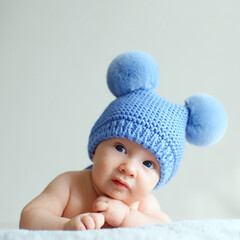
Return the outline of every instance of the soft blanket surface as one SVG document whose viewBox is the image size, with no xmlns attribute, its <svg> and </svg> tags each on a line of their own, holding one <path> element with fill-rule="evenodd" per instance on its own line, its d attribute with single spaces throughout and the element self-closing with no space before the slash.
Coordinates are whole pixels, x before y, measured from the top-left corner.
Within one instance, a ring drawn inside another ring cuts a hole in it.
<svg viewBox="0 0 240 240">
<path fill-rule="evenodd" d="M 43 239 L 58 240 L 90 240 L 101 239 L 118 240 L 122 239 L 127 240 L 131 239 L 142 240 L 142 239 L 159 240 L 163 239 L 166 240 L 226 240 L 240 240 L 240 219 L 233 219 L 229 220 L 188 220 L 171 223 L 145 226 L 134 228 L 121 228 L 107 229 L 82 231 L 45 231 L 15 230 L 0 230 L 0 240 L 16 240 L 14 239 L 23 240 L 39 240 Z"/>
</svg>

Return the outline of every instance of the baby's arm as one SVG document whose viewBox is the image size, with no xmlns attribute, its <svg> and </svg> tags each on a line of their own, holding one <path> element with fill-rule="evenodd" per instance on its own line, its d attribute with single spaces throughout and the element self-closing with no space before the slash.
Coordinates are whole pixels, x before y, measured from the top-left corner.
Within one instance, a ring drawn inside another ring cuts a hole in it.
<svg viewBox="0 0 240 240">
<path fill-rule="evenodd" d="M 61 229 L 72 229 L 76 230 L 95 229 L 101 228 L 104 223 L 104 217 L 102 214 L 94 213 L 88 213 L 82 214 L 77 216 L 72 219 L 62 217 L 64 211 L 68 203 L 70 195 L 71 183 L 71 175 L 68 173 L 64 173 L 53 180 L 42 193 L 25 207 L 22 212 L 20 222 L 20 228 L 31 229 L 52 229 L 56 230 Z"/>
<path fill-rule="evenodd" d="M 64 229 L 65 224 L 69 221 L 69 219 L 61 217 L 66 206 L 67 205 L 70 192 L 70 180 L 67 174 L 62 174 L 53 180 L 42 193 L 27 205 L 22 211 L 20 222 L 20 228 L 33 229 Z"/>
<path fill-rule="evenodd" d="M 137 210 L 131 209 L 130 208 L 130 213 L 124 220 L 122 224 L 122 226 L 134 227 L 139 226 L 145 225 L 162 223 L 171 222 L 171 220 L 161 209 L 157 200 L 153 195 L 150 195 L 142 201 L 140 201 L 139 206 Z"/>
<path fill-rule="evenodd" d="M 96 200 L 93 208 L 96 212 L 100 212 L 104 214 L 106 222 L 110 224 L 111 226 L 116 227 L 135 227 L 144 225 L 155 224 L 165 222 L 171 222 L 170 218 L 164 213 L 161 210 L 157 200 L 156 200 L 152 194 L 145 199 L 139 203 L 138 209 L 136 209 L 129 207 L 121 201 L 113 199 L 106 197 L 101 197 Z"/>
</svg>

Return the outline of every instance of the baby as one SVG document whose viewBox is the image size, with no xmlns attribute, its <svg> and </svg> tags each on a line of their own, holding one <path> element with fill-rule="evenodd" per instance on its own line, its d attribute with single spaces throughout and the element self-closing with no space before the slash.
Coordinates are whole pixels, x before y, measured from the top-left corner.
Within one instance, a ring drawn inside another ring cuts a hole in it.
<svg viewBox="0 0 240 240">
<path fill-rule="evenodd" d="M 158 85 L 159 77 L 158 67 L 154 59 L 146 53 L 138 51 L 132 51 L 120 55 L 113 60 L 108 69 L 107 78 L 108 87 L 117 98 L 105 110 L 93 127 L 89 138 L 88 151 L 93 164 L 89 169 L 81 171 L 63 173 L 52 181 L 41 194 L 28 204 L 22 211 L 20 222 L 20 228 L 33 229 L 54 229 L 77 230 L 98 229 L 108 227 L 133 227 L 170 221 L 170 219 L 161 209 L 158 202 L 152 194 L 153 190 L 165 185 L 175 174 L 181 161 L 185 146 L 185 138 L 189 142 L 199 146 L 206 146 L 217 142 L 223 135 L 227 126 L 227 119 L 225 111 L 221 104 L 211 96 L 204 94 L 199 94 L 189 98 L 185 102 L 185 107 L 170 102 L 164 99 L 152 90 Z"/>
</svg>

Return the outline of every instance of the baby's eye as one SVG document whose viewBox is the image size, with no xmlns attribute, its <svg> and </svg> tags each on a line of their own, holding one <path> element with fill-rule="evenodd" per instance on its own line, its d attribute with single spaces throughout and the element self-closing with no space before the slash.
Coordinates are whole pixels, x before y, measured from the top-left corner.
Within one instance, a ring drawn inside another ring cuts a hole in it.
<svg viewBox="0 0 240 240">
<path fill-rule="evenodd" d="M 151 161 L 147 160 L 143 162 L 143 165 L 147 167 L 148 168 L 154 168 L 154 165 Z"/>
<path fill-rule="evenodd" d="M 117 151 L 121 152 L 121 153 L 125 154 L 126 152 L 125 148 L 121 145 L 116 145 L 115 147 Z"/>
</svg>

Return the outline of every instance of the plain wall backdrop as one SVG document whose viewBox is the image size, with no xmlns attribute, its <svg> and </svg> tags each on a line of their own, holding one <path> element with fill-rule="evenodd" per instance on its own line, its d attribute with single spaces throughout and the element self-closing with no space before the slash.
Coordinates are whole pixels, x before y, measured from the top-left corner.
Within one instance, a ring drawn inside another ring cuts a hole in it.
<svg viewBox="0 0 240 240">
<path fill-rule="evenodd" d="M 27 203 L 41 192 L 52 179 L 62 172 L 82 169 L 90 163 L 87 153 L 88 137 L 92 126 L 104 109 L 115 98 L 108 89 L 105 78 L 108 65 L 117 54 L 130 50 L 143 50 L 152 55 L 160 66 L 160 84 L 156 91 L 170 101 L 183 105 L 185 99 L 197 93 L 207 93 L 219 99 L 227 110 L 229 125 L 225 136 L 219 143 L 211 147 L 201 148 L 187 144 L 183 161 L 176 175 L 171 182 L 154 193 L 157 197 L 163 210 L 175 221 L 185 219 L 240 218 L 240 139 L 240 112 L 239 108 L 240 98 L 240 1 L 236 0 L 120 0 L 38 0 L 0 0 L 0 178 L 0 228 L 17 228 L 21 210 Z"/>
</svg>

